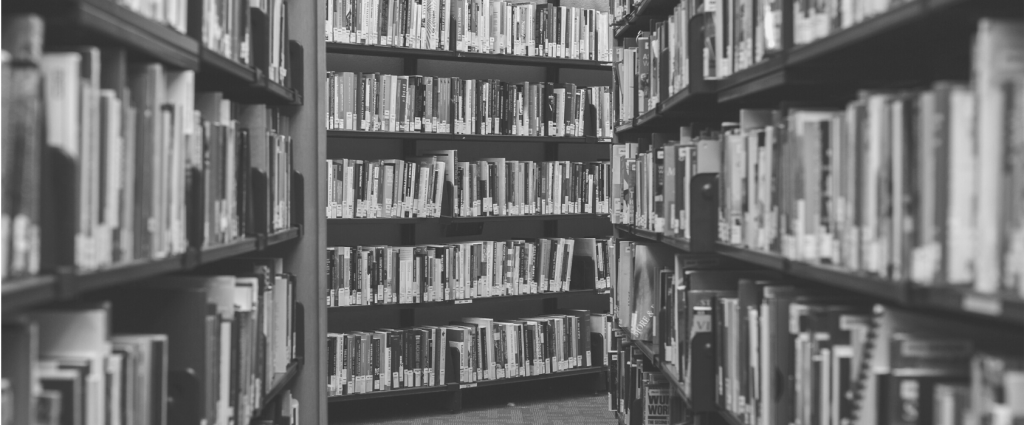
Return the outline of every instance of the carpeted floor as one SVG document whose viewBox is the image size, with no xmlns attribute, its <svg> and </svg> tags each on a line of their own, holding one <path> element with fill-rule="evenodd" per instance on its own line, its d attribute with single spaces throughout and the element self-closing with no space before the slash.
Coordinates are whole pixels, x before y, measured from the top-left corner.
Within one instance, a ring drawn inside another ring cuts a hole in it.
<svg viewBox="0 0 1024 425">
<path fill-rule="evenodd" d="M 614 414 L 607 410 L 607 393 L 594 394 L 594 389 L 561 380 L 553 380 L 542 383 L 514 385 L 510 388 L 496 387 L 464 392 L 462 412 L 452 414 L 446 411 L 446 399 L 441 396 L 412 396 L 398 399 L 374 400 L 330 406 L 329 418 L 332 425 L 352 424 L 357 425 L 497 425 L 515 424 L 546 425 L 618 425 Z"/>
</svg>

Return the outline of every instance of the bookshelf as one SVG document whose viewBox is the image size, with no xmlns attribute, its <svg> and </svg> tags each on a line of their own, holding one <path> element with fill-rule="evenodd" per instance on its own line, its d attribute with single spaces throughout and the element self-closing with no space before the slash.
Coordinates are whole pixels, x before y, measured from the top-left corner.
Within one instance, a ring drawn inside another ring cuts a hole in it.
<svg viewBox="0 0 1024 425">
<path fill-rule="evenodd" d="M 323 48 L 327 59 L 326 71 L 372 73 L 477 79 L 494 79 L 510 83 L 529 82 L 577 83 L 593 86 L 610 84 L 611 62 L 550 57 L 456 51 L 453 36 L 451 50 L 432 50 L 370 44 L 326 42 Z M 600 214 L 506 215 L 471 217 L 452 217 L 453 199 L 445 188 L 440 217 L 424 218 L 362 218 L 325 220 L 327 247 L 348 246 L 450 244 L 465 242 L 562 237 L 602 237 L 610 234 L 609 216 Z M 453 131 L 433 133 L 340 130 L 329 129 L 326 133 L 328 155 L 324 159 L 348 158 L 368 161 L 393 158 L 405 160 L 437 150 L 455 149 L 460 161 L 475 161 L 492 156 L 522 161 L 604 161 L 611 138 L 590 136 L 576 137 L 458 134 Z M 485 317 L 497 320 L 512 320 L 532 314 L 551 314 L 559 307 L 599 310 L 607 309 L 607 290 L 580 289 L 566 291 L 492 297 L 482 297 L 410 304 L 383 304 L 328 307 L 327 331 L 341 333 L 358 330 L 404 328 L 414 326 L 440 326 L 463 317 Z M 328 396 L 327 403 L 341 403 L 340 409 L 347 409 L 359 400 L 447 393 L 449 412 L 461 409 L 461 392 L 474 388 L 581 375 L 594 375 L 595 382 L 604 380 L 606 367 L 575 367 L 548 374 L 433 386 L 405 388 Z M 592 224 L 593 230 L 582 228 Z"/>
<path fill-rule="evenodd" d="M 989 383 L 976 381 L 983 361 L 1012 358 L 1021 348 L 1017 336 L 1024 327 L 1024 303 L 1016 273 L 1003 266 L 1013 251 L 992 241 L 1008 239 L 1003 221 L 1018 223 L 1016 213 L 974 222 L 961 221 L 956 210 L 933 221 L 926 211 L 946 211 L 947 206 L 928 197 L 927 185 L 976 197 L 970 210 L 988 214 L 1008 202 L 989 188 L 995 185 L 1015 186 L 1005 177 L 995 177 L 987 157 L 953 167 L 954 176 L 985 176 L 985 184 L 954 185 L 955 178 L 927 174 L 935 154 L 959 145 L 929 119 L 939 113 L 952 129 L 970 122 L 968 113 L 999 117 L 990 87 L 1000 83 L 1018 92 L 1024 69 L 1001 69 L 984 57 L 1018 53 L 1016 41 L 996 45 L 993 26 L 1019 36 L 1024 7 L 1009 1 L 929 0 L 879 3 L 883 8 L 859 15 L 843 8 L 825 29 L 809 24 L 820 11 L 800 10 L 802 3 L 742 1 L 716 2 L 717 12 L 685 16 L 682 25 L 691 45 L 676 47 L 672 23 L 662 24 L 679 0 L 615 1 L 613 6 L 629 12 L 616 24 L 617 60 L 637 66 L 625 72 L 616 64 L 617 83 L 635 74 L 636 93 L 625 93 L 618 101 L 632 102 L 634 114 L 616 121 L 614 146 L 626 146 L 622 172 L 623 211 L 612 211 L 612 222 L 621 243 L 644 247 L 643 255 L 629 250 L 635 261 L 653 262 L 674 280 L 651 284 L 658 323 L 678 314 L 678 325 L 689 333 L 701 307 L 688 298 L 712 292 L 709 335 L 699 343 L 672 324 L 657 328 L 651 341 L 634 341 L 624 329 L 619 356 L 647 359 L 620 371 L 661 370 L 687 414 L 725 424 L 816 422 L 807 412 L 838 408 L 804 394 L 810 389 L 799 379 L 818 379 L 819 373 L 802 361 L 811 355 L 840 353 L 800 344 L 811 329 L 821 332 L 826 310 L 845 311 L 843 318 L 869 317 L 871 330 L 900 325 L 902 335 L 876 334 L 893 341 L 906 338 L 927 343 L 927 333 L 949 328 L 950 339 L 973 345 L 956 361 L 974 381 L 969 385 L 950 383 L 951 374 L 934 379 L 974 398 L 955 408 L 943 394 L 920 393 L 928 407 L 949 409 L 950 417 L 925 411 L 918 420 L 931 423 L 956 423 L 981 419 L 1002 402 L 983 395 Z M 899 381 L 896 371 L 869 383 L 856 376 L 845 409 L 883 424 L 901 422 L 888 408 L 907 401 L 899 395 L 856 392 Z M 759 395 L 738 387 L 735 380 L 748 378 L 741 365 L 757 358 L 798 377 L 796 384 L 772 379 L 779 387 L 762 386 Z M 756 353 L 747 337 L 765 338 L 753 325 L 781 326 L 769 312 L 819 323 L 766 335 L 790 348 Z M 706 32 L 707 19 L 730 19 L 727 42 L 714 46 L 719 74 L 707 79 L 708 61 L 694 44 L 721 42 L 722 32 Z M 777 49 L 759 57 L 763 33 L 761 9 L 777 4 Z M 944 97 L 946 83 L 980 106 L 951 113 L 926 102 Z M 637 282 L 618 283 L 613 292 L 620 326 L 625 326 Z M 694 374 L 706 368 L 717 370 L 691 383 L 657 355 L 673 348 Z M 983 129 L 961 134 L 991 153 L 1002 139 Z M 849 156 L 877 143 L 886 160 L 868 172 L 863 157 Z M 691 273 L 738 284 L 688 289 Z M 885 123 L 858 114 L 893 107 L 906 114 Z M 640 54 L 666 41 L 669 47 L 659 50 L 662 68 L 641 62 Z M 660 227 L 653 218 L 677 220 L 684 210 L 689 215 L 681 230 Z M 689 81 L 658 93 L 676 72 L 688 75 Z M 685 179 L 659 177 L 663 163 L 666 175 L 678 175 L 680 166 L 693 167 Z M 861 125 L 906 130 L 864 135 Z M 1020 126 L 1020 113 L 1012 117 L 985 127 Z M 894 196 L 892 206 L 866 203 L 875 195 Z M 672 54 L 686 56 L 690 66 L 673 70 Z M 929 253 L 925 229 L 942 229 Z M 858 222 L 837 220 L 835 207 L 856 215 Z M 668 166 L 676 148 L 695 155 Z M 968 275 L 956 275 L 958 257 L 973 267 Z M 1004 363 L 996 374 L 1015 373 L 1022 365 Z M 870 368 L 872 357 L 855 356 L 853 361 Z M 861 345 L 844 342 L 828 344 L 832 350 Z M 878 180 L 893 185 L 870 189 L 878 173 Z M 634 385 L 629 391 L 644 392 L 651 387 Z M 970 254 L 957 246 L 972 241 Z M 688 398 L 684 387 L 702 393 Z M 769 393 L 768 403 L 751 399 Z M 854 228 L 868 232 L 852 238 Z M 675 259 L 664 264 L 659 253 Z"/>
<path fill-rule="evenodd" d="M 318 6 L 291 1 L 288 16 L 291 33 L 286 29 L 279 34 L 289 46 L 285 64 L 291 74 L 276 81 L 268 77 L 267 65 L 257 60 L 244 64 L 207 48 L 189 25 L 203 20 L 202 2 L 180 1 L 190 9 L 179 29 L 146 17 L 117 2 L 102 0 L 13 1 L 4 4 L 5 24 L 18 13 L 35 14 L 41 17 L 45 30 L 43 48 L 46 54 L 61 47 L 94 46 L 125 52 L 127 64 L 160 64 L 169 74 L 185 70 L 195 71 L 193 93 L 218 92 L 235 105 L 263 105 L 283 109 L 282 114 L 292 123 L 286 134 L 295 140 L 290 172 L 278 168 L 279 187 L 268 187 L 267 170 L 258 171 L 263 179 L 244 187 L 257 217 L 240 218 L 248 229 L 223 244 L 193 239 L 195 229 L 187 229 L 186 248 L 155 259 L 122 260 L 107 266 L 81 268 L 72 263 L 44 264 L 35 276 L 4 278 L 2 288 L 5 346 L 10 332 L 18 332 L 36 313 L 112 301 L 115 316 L 121 307 L 116 300 L 130 292 L 151 290 L 144 284 L 152 281 L 205 276 L 241 258 L 261 257 L 283 259 L 285 272 L 294 272 L 294 297 L 286 309 L 295 315 L 288 319 L 296 335 L 287 367 L 263 387 L 254 387 L 263 401 L 245 414 L 254 423 L 289 423 L 281 404 L 285 393 L 300 406 L 297 414 L 309 423 L 326 422 L 320 368 L 322 340 L 303 337 L 321 333 L 320 320 L 326 312 L 320 301 L 320 274 L 314 273 L 322 240 L 318 235 L 322 223 L 310 208 L 303 208 L 302 199 L 317 200 L 318 153 L 325 143 L 318 125 L 319 103 L 304 104 L 303 99 L 318 99 L 318 38 L 310 31 L 297 30 L 310 19 L 321 23 Z M 207 377 L 169 369 L 164 386 L 171 386 L 174 401 L 157 409 L 182 421 L 203 419 L 210 412 L 201 397 Z M 279 202 L 270 195 L 293 192 L 290 206 L 278 205 L 274 211 L 292 218 L 286 226 L 273 223 L 273 211 L 258 210 L 259 201 Z M 42 423 L 20 411 L 26 394 L 16 388 L 12 408 L 14 423 Z M 267 23 L 252 30 L 254 51 L 270 47 Z M 202 211 L 189 210 L 182 220 L 204 226 Z M 10 363 L 12 358 L 4 356 L 4 370 L 29 370 L 27 365 Z M 240 11 L 249 19 L 249 2 Z M 94 76 L 98 89 L 100 75 Z M 5 73 L 9 64 L 5 55 Z M 162 361 L 179 362 L 177 358 Z M 185 221 L 180 230 L 185 234 Z"/>
</svg>

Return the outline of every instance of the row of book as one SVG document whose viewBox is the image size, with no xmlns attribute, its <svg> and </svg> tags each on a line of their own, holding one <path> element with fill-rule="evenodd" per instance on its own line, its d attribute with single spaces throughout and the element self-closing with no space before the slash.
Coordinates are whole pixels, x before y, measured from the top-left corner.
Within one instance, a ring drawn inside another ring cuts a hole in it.
<svg viewBox="0 0 1024 425">
<path fill-rule="evenodd" d="M 40 308 L 4 322 L 3 336 L 4 424 L 124 424 L 161 425 L 173 418 L 183 424 L 212 424 L 251 423 L 256 412 L 263 412 L 262 418 L 270 418 L 282 409 L 264 409 L 275 404 L 264 398 L 296 357 L 296 339 L 294 278 L 282 271 L 282 260 L 273 258 L 235 259 L 215 266 L 211 276 L 168 276 L 118 289 L 105 298 L 87 299 L 76 305 Z"/>
<path fill-rule="evenodd" d="M 327 333 L 328 396 L 358 394 L 407 388 L 441 386 L 456 383 L 466 383 L 550 374 L 570 369 L 605 365 L 605 347 L 609 328 L 607 315 L 593 314 L 586 310 L 562 310 L 557 314 L 503 321 L 489 318 L 464 318 L 444 326 L 423 326 L 405 329 L 382 329 L 369 332 Z"/>
<path fill-rule="evenodd" d="M 976 41 L 973 83 L 941 81 L 926 89 L 893 92 L 865 92 L 843 110 L 795 109 L 777 112 L 749 111 L 741 116 L 740 128 L 726 132 L 723 154 L 720 239 L 741 246 L 779 253 L 791 259 L 832 264 L 897 280 L 910 280 L 924 284 L 966 285 L 981 293 L 1001 293 L 1024 297 L 1024 273 L 1019 260 L 1024 256 L 1024 164 L 1021 160 L 1024 93 L 1024 63 L 1009 64 L 997 59 L 1000 55 L 1024 53 L 1017 40 L 1024 35 L 1023 22 L 982 20 Z"/>
<path fill-rule="evenodd" d="M 598 61 L 611 61 L 610 26 L 609 13 L 597 10 L 543 4 L 485 0 L 331 0 L 327 5 L 326 40 L 330 42 L 387 46 L 419 49 L 562 58 Z"/>
<path fill-rule="evenodd" d="M 542 162 L 509 160 L 504 158 L 490 158 L 477 161 L 456 163 L 453 215 L 459 217 L 498 216 L 517 216 L 539 214 L 608 214 L 609 193 L 607 179 L 610 172 L 608 162 L 546 161 Z"/>
<path fill-rule="evenodd" d="M 571 83 L 508 83 L 503 81 L 373 73 L 328 72 L 328 129 L 368 131 L 569 137 L 612 137 L 612 107 L 609 86 L 579 87 Z"/>
<path fill-rule="evenodd" d="M 508 160 L 504 158 L 491 158 L 466 162 L 458 161 L 455 150 L 425 152 L 415 160 L 368 160 L 336 159 L 328 161 L 327 218 L 374 218 L 439 217 L 449 208 L 444 214 L 459 217 L 500 216 L 517 216 L 543 214 L 609 214 L 608 162 L 547 161 L 543 162 Z M 450 194 L 450 206 L 446 204 L 445 195 Z"/>
<path fill-rule="evenodd" d="M 714 421 L 699 423 L 688 407 L 672 388 L 670 382 L 671 377 L 662 372 L 639 348 L 618 332 L 612 336 L 612 346 L 610 355 L 608 389 L 608 409 L 618 415 L 623 425 L 658 425 L 704 423 L 718 423 Z"/>
<path fill-rule="evenodd" d="M 1022 349 L 1019 339 L 1010 338 L 1005 329 L 980 328 L 953 318 L 944 318 L 878 305 L 867 299 L 819 287 L 806 287 L 765 271 L 745 270 L 739 264 L 704 254 L 671 253 L 658 244 L 620 241 L 617 280 L 613 286 L 614 318 L 628 329 L 630 341 L 647 345 L 662 362 L 656 366 L 678 377 L 693 411 L 727 410 L 744 423 L 896 424 L 990 423 L 1000 411 L 1020 402 L 1024 363 L 1017 354 Z M 1024 415 L 1007 411 L 1007 419 L 1020 420 Z"/>
<path fill-rule="evenodd" d="M 125 50 L 114 47 L 79 46 L 60 51 L 42 51 L 44 22 L 32 14 L 13 18 L 5 33 L 4 80 L 11 89 L 3 97 L 4 150 L 3 276 L 29 276 L 61 266 L 75 266 L 80 270 L 93 270 L 138 260 L 157 259 L 184 252 L 188 246 L 204 247 L 229 242 L 245 235 L 281 229 L 290 225 L 291 139 L 279 133 L 283 120 L 278 113 L 261 105 L 233 105 L 216 92 L 196 92 L 194 71 L 165 69 L 160 63 L 131 63 Z"/>
<path fill-rule="evenodd" d="M 327 247 L 328 307 L 389 304 L 410 304 L 567 291 L 571 290 L 604 289 L 609 287 L 611 243 L 608 239 L 586 238 L 546 238 L 537 240 L 486 241 L 401 247 L 383 246 Z"/>
<path fill-rule="evenodd" d="M 115 0 L 116 3 L 148 19 L 167 26 L 183 34 L 187 34 L 197 39 L 203 47 L 233 61 L 261 69 L 271 81 L 282 84 L 287 82 L 289 63 L 289 44 L 287 20 L 287 2 L 283 0 L 205 0 L 193 2 L 186 0 Z"/>
<path fill-rule="evenodd" d="M 115 0 L 114 3 L 126 8 L 146 18 L 167 26 L 183 34 L 188 31 L 189 6 L 190 1 L 186 0 Z"/>
<path fill-rule="evenodd" d="M 648 230 L 674 237 L 689 238 L 692 213 L 690 194 L 695 176 L 706 173 L 718 173 L 720 169 L 721 146 L 719 132 L 712 130 L 703 130 L 692 133 L 690 128 L 682 127 L 679 133 L 655 133 L 620 136 L 618 143 L 611 146 L 611 159 L 612 175 L 611 190 L 613 201 L 611 217 L 613 223 L 623 224 L 644 230 Z"/>
<path fill-rule="evenodd" d="M 415 160 L 365 160 L 343 159 L 327 160 L 328 197 L 327 218 L 390 218 L 413 217 L 440 217 L 442 208 L 445 185 L 452 185 L 449 177 L 451 159 L 442 153 L 435 156 L 425 156 Z"/>
</svg>

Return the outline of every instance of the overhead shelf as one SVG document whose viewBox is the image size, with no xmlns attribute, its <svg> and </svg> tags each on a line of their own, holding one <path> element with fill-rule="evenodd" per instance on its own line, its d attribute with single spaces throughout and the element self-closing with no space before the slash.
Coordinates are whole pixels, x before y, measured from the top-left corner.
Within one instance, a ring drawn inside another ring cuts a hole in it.
<svg viewBox="0 0 1024 425">
<path fill-rule="evenodd" d="M 611 62 L 531 56 L 462 52 L 441 50 L 416 49 L 399 47 L 328 42 L 325 46 L 328 54 L 345 54 L 433 60 L 507 65 L 538 66 L 572 69 L 580 69 L 604 71 L 611 71 Z"/>
</svg>

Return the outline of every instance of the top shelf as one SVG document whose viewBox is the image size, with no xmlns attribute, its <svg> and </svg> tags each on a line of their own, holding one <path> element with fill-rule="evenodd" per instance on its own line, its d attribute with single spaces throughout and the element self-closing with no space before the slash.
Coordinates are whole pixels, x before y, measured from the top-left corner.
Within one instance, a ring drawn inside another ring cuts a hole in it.
<svg viewBox="0 0 1024 425">
<path fill-rule="evenodd" d="M 105 45 L 115 44 L 124 47 L 132 56 L 158 61 L 172 68 L 193 70 L 197 71 L 197 89 L 223 91 L 228 98 L 241 102 L 277 105 L 292 105 L 301 104 L 301 97 L 294 90 L 270 81 L 254 67 L 233 60 L 200 45 L 199 41 L 170 27 L 147 18 L 127 8 L 109 0 L 85 0 L 57 1 L 46 0 L 37 2 L 27 2 L 10 6 L 11 12 L 34 12 L 43 15 L 46 22 L 46 45 L 94 44 Z"/>
<path fill-rule="evenodd" d="M 114 41 L 123 45 L 133 52 L 162 62 L 177 68 L 195 70 L 199 68 L 199 45 L 198 41 L 167 26 L 150 20 L 112 1 L 106 0 L 77 0 L 66 2 L 54 2 L 42 1 L 30 4 L 27 10 L 33 10 L 45 16 L 47 32 L 46 36 L 47 44 L 52 40 L 80 44 L 84 41 Z M 8 4 L 4 5 L 6 13 Z"/>
<path fill-rule="evenodd" d="M 511 55 L 476 53 L 452 51 L 417 49 L 399 47 L 372 45 L 364 45 L 330 42 L 326 44 L 327 54 L 347 54 L 373 56 L 396 57 L 407 59 L 422 59 L 474 63 L 528 66 L 537 66 L 572 69 L 608 71 L 612 70 L 610 62 L 557 58 Z"/>
<path fill-rule="evenodd" d="M 807 44 L 792 45 L 760 62 L 716 81 L 707 81 L 699 88 L 691 87 L 664 100 L 652 111 L 619 124 L 616 132 L 637 131 L 655 131 L 664 124 L 678 123 L 679 114 L 683 108 L 691 121 L 699 121 L 708 108 L 720 107 L 722 112 L 734 114 L 737 107 L 775 107 L 781 102 L 844 103 L 855 97 L 859 89 L 888 88 L 895 81 L 908 84 L 929 82 L 939 78 L 968 78 L 970 61 L 952 60 L 970 51 L 970 41 L 976 29 L 977 19 L 983 16 L 1023 16 L 1024 10 L 1021 3 L 1008 0 L 913 0 L 893 7 L 886 12 Z M 639 31 L 648 30 L 652 10 L 661 7 L 673 7 L 677 0 L 645 0 L 616 32 L 617 37 L 635 36 Z M 692 105 L 669 104 L 683 100 Z"/>
</svg>

